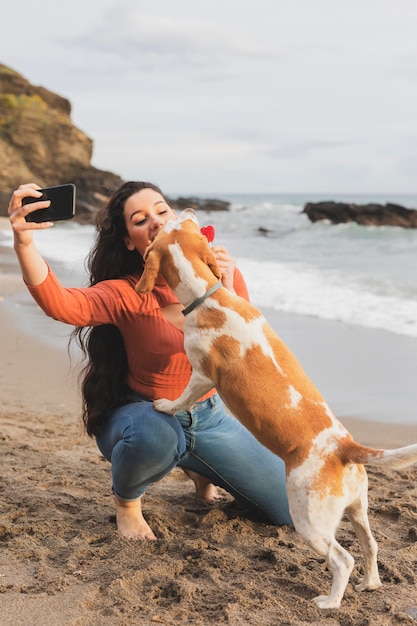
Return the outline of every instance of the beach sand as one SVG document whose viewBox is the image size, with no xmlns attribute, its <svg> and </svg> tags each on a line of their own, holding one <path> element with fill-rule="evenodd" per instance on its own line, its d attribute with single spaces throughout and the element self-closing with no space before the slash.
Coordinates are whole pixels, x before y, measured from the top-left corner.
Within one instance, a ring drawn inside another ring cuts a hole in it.
<svg viewBox="0 0 417 626">
<path fill-rule="evenodd" d="M 3 250 L 0 265 L 1 380 L 0 429 L 1 450 L 0 531 L 0 602 L 2 626 L 97 625 L 206 625 L 217 624 L 267 626 L 312 624 L 370 626 L 417 623 L 417 467 L 396 472 L 369 469 L 370 522 L 379 547 L 379 567 L 383 586 L 374 592 L 356 593 L 352 586 L 361 576 L 363 559 L 350 525 L 343 519 L 339 533 L 340 542 L 355 556 L 356 564 L 340 610 L 319 611 L 310 599 L 330 588 L 330 574 L 321 558 L 308 548 L 292 527 L 279 528 L 265 524 L 243 511 L 230 497 L 213 507 L 195 499 L 192 484 L 179 469 L 150 488 L 144 499 L 144 513 L 159 540 L 136 544 L 117 535 L 110 488 L 110 467 L 80 426 L 80 403 L 75 376 L 65 349 L 46 339 L 48 332 L 64 339 L 63 326 L 51 320 L 40 326 L 42 337 L 36 339 L 30 320 L 41 318 L 22 315 L 23 289 L 14 255 Z M 413 418 L 416 397 L 409 370 L 416 374 L 416 340 L 308 318 L 265 312 L 275 329 L 290 345 L 343 422 L 361 443 L 391 448 L 417 441 L 417 420 Z M 396 397 L 404 412 L 396 411 Z M 377 421 L 379 407 L 384 418 Z"/>
</svg>

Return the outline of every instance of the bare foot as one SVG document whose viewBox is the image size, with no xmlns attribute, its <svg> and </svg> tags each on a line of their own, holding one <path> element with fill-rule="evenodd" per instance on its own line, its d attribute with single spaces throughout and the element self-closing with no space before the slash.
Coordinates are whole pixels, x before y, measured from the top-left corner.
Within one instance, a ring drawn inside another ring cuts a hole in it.
<svg viewBox="0 0 417 626">
<path fill-rule="evenodd" d="M 118 532 L 127 539 L 138 540 L 140 541 L 147 540 L 151 541 L 156 540 L 156 537 L 144 518 L 142 512 L 142 507 L 141 498 L 133 501 L 123 501 L 115 496 L 114 499 L 116 507 L 116 523 Z"/>
<path fill-rule="evenodd" d="M 196 491 L 196 496 L 200 499 L 212 504 L 224 499 L 219 493 L 215 485 L 203 476 L 193 471 L 186 469 L 182 468 L 184 472 L 188 477 L 192 479 L 195 485 Z"/>
</svg>

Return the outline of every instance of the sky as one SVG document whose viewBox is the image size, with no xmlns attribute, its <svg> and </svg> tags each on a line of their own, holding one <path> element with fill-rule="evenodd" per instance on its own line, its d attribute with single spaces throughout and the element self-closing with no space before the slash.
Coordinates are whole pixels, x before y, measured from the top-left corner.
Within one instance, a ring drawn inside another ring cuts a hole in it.
<svg viewBox="0 0 417 626">
<path fill-rule="evenodd" d="M 123 179 L 149 180 L 158 183 L 166 193 L 196 194 L 245 193 L 417 193 L 417 0 L 155 0 L 150 1 L 78 0 L 58 4 L 55 0 L 13 0 L 1 13 L 0 62 L 18 71 L 31 82 L 68 98 L 72 105 L 71 121 L 94 141 L 92 165 L 119 174 Z"/>
</svg>

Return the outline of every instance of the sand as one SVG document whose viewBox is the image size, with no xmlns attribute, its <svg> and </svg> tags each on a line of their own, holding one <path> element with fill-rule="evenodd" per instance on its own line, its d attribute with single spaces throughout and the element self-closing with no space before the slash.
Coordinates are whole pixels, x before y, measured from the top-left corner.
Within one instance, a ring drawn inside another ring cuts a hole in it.
<svg viewBox="0 0 417 626">
<path fill-rule="evenodd" d="M 398 471 L 369 470 L 370 522 L 379 547 L 379 567 L 383 586 L 374 592 L 356 593 L 352 587 L 362 573 L 362 556 L 350 525 L 343 519 L 338 538 L 357 560 L 341 609 L 320 611 L 310 600 L 330 587 L 330 574 L 323 561 L 313 553 L 291 527 L 277 528 L 250 516 L 228 497 L 214 507 L 195 499 L 192 484 L 179 469 L 150 488 L 144 499 L 144 514 L 159 539 L 155 542 L 134 543 L 117 535 L 110 491 L 110 468 L 81 427 L 76 378 L 65 349 L 45 335 L 54 333 L 64 340 L 63 326 L 43 318 L 37 338 L 33 321 L 42 319 L 37 312 L 22 316 L 23 289 L 12 253 L 3 250 L 0 262 L 1 385 L 0 390 L 1 489 L 0 494 L 0 605 L 2 626 L 97 625 L 206 625 L 217 624 L 266 626 L 316 624 L 374 626 L 417 623 L 417 468 Z M 329 395 L 343 421 L 361 444 L 390 447 L 417 442 L 417 422 L 413 417 L 417 392 L 409 385 L 410 371 L 415 365 L 416 342 L 392 335 L 270 312 L 273 326 L 290 344 L 315 382 Z M 390 383 L 395 392 L 383 386 L 387 367 L 375 370 L 369 359 L 389 363 L 396 376 Z M 396 410 L 395 395 L 406 410 L 402 415 Z M 378 405 L 384 418 L 377 422 Z"/>
</svg>

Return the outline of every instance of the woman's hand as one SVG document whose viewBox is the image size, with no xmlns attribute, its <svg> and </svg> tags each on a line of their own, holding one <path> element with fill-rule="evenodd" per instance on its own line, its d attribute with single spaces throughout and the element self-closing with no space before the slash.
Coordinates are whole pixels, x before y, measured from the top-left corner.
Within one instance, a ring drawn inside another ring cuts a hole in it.
<svg viewBox="0 0 417 626">
<path fill-rule="evenodd" d="M 22 185 L 12 194 L 8 209 L 9 218 L 13 230 L 15 242 L 15 246 L 28 245 L 32 244 L 32 236 L 33 230 L 39 230 L 52 227 L 53 222 L 36 223 L 32 222 L 26 222 L 25 217 L 34 211 L 49 207 L 50 200 L 31 203 L 24 205 L 22 203 L 23 198 L 30 196 L 34 198 L 40 198 L 43 194 L 37 190 L 41 187 L 33 183 Z"/>
<path fill-rule="evenodd" d="M 41 284 L 45 279 L 48 273 L 48 266 L 37 250 L 33 242 L 33 231 L 45 229 L 54 226 L 52 222 L 37 223 L 31 222 L 26 222 L 25 217 L 32 212 L 38 209 L 46 208 L 50 205 L 50 201 L 43 201 L 22 205 L 23 198 L 29 196 L 36 198 L 42 195 L 38 190 L 39 186 L 33 183 L 22 185 L 12 194 L 9 204 L 8 212 L 14 235 L 14 248 L 19 261 L 23 277 L 26 283 L 33 286 Z"/>
<path fill-rule="evenodd" d="M 231 256 L 225 247 L 221 246 L 212 246 L 212 251 L 216 259 L 218 265 L 221 272 L 221 281 L 224 287 L 230 291 L 234 292 L 234 275 L 236 264 L 235 260 Z"/>
</svg>

